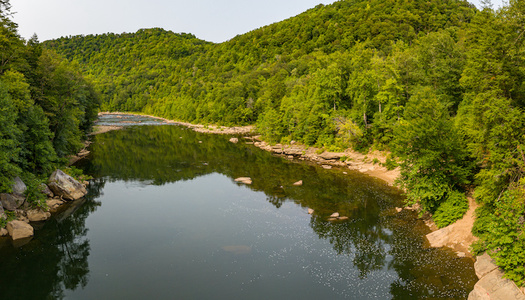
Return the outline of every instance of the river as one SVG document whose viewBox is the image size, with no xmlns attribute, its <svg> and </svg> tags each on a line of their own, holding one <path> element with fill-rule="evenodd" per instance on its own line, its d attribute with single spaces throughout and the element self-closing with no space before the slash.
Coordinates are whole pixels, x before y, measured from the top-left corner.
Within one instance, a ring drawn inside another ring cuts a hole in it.
<svg viewBox="0 0 525 300">
<path fill-rule="evenodd" d="M 47 222 L 36 224 L 35 238 L 19 248 L 7 239 L 0 240 L 0 294 L 2 299 L 366 299 L 466 299 L 477 280 L 471 258 L 459 258 L 451 250 L 426 248 L 424 235 L 430 231 L 411 210 L 398 213 L 395 208 L 403 205 L 403 193 L 379 180 L 353 171 L 338 169 L 325 170 L 318 165 L 274 156 L 244 142 L 232 144 L 227 136 L 201 134 L 180 126 L 156 125 L 154 120 L 131 118 L 124 125 L 142 124 L 95 136 L 89 157 L 76 165 L 93 177 L 86 199 L 65 205 Z M 336 211 L 348 220 L 328 221 L 329 216 Z M 252 177 L 252 185 L 235 182 L 236 177 Z M 122 122 L 122 117 L 106 117 L 105 122 Z M 292 184 L 299 180 L 304 182 L 300 187 Z M 308 207 L 315 212 L 308 214 Z"/>
</svg>

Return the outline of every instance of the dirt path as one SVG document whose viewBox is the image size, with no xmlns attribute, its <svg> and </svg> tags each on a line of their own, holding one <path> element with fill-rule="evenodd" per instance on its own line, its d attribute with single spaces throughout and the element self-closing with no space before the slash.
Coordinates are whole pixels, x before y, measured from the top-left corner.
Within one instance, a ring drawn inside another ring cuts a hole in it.
<svg viewBox="0 0 525 300">
<path fill-rule="evenodd" d="M 478 238 L 474 237 L 472 233 L 472 230 L 475 219 L 475 211 L 478 205 L 472 197 L 469 197 L 469 209 L 462 219 L 448 226 L 433 232 L 427 235 L 427 240 L 428 238 L 431 247 L 441 247 L 445 246 L 451 248 L 460 255 L 462 253 L 470 255 L 469 248 Z"/>
</svg>

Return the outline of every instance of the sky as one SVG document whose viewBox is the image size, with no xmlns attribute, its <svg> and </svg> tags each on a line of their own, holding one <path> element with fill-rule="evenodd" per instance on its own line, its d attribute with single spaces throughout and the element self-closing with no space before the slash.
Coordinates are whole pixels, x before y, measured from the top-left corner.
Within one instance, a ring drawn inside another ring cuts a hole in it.
<svg viewBox="0 0 525 300">
<path fill-rule="evenodd" d="M 238 35 L 294 16 L 321 3 L 326 5 L 336 1 L 332 0 L 180 0 L 11 0 L 13 19 L 19 26 L 19 35 L 28 40 L 35 32 L 41 41 L 72 35 L 134 32 L 142 28 L 160 27 L 178 33 L 191 33 L 204 40 L 219 43 L 230 39 Z M 498 8 L 504 0 L 492 0 L 494 8 Z M 480 7 L 480 0 L 471 0 L 476 6 Z"/>
</svg>

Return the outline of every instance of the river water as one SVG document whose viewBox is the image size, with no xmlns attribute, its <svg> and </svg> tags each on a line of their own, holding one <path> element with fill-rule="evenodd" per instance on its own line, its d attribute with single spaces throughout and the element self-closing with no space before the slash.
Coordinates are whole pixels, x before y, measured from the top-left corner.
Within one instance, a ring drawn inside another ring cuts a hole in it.
<svg viewBox="0 0 525 300">
<path fill-rule="evenodd" d="M 8 239 L 0 239 L 0 299 L 373 299 L 466 299 L 477 280 L 471 259 L 458 257 L 447 249 L 426 249 L 424 235 L 429 231 L 413 212 L 405 210 L 398 214 L 394 208 L 402 205 L 403 194 L 381 181 L 353 171 L 338 169 L 326 170 L 315 164 L 293 161 L 272 155 L 243 142 L 233 144 L 224 136 L 200 134 L 179 126 L 159 126 L 156 120 L 106 115 L 101 122 L 105 124 L 142 125 L 97 135 L 90 149 L 91 155 L 76 165 L 95 178 L 89 186 L 89 194 L 85 199 L 65 205 L 47 222 L 36 225 L 35 237 L 23 246 L 15 245 Z M 327 221 L 334 211 L 350 219 L 340 221 Z M 244 176 L 253 178 L 252 185 L 237 183 L 233 179 Z M 302 187 L 292 184 L 303 179 Z M 308 208 L 315 209 L 309 216 Z"/>
</svg>

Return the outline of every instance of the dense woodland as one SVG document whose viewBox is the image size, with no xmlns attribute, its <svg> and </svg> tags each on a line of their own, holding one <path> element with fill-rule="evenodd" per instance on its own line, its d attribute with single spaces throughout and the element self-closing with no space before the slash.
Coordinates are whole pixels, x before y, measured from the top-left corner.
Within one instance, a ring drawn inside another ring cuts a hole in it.
<svg viewBox="0 0 525 300">
<path fill-rule="evenodd" d="M 97 108 L 97 95 L 101 96 L 101 110 L 141 112 L 183 121 L 229 125 L 254 124 L 267 141 L 285 143 L 294 141 L 331 150 L 350 148 L 360 151 L 375 149 L 391 151 L 388 166 L 399 164 L 401 170 L 400 187 L 406 190 L 408 204 L 419 203 L 423 211 L 432 214 L 438 226 L 443 227 L 460 218 L 468 208 L 467 194 L 472 191 L 479 206 L 474 232 L 480 239 L 474 251 L 489 250 L 508 277 L 525 286 L 525 197 L 524 193 L 525 143 L 525 66 L 524 61 L 525 2 L 512 0 L 503 8 L 494 11 L 488 3 L 481 11 L 464 0 L 340 0 L 331 5 L 320 5 L 297 16 L 247 33 L 220 44 L 203 41 L 190 34 L 178 34 L 158 28 L 140 30 L 135 33 L 111 34 L 65 37 L 39 44 L 36 38 L 24 42 L 16 33 L 16 25 L 9 20 L 6 5 L 2 6 L 2 30 L 0 72 L 0 111 L 1 183 L 23 171 L 45 173 L 58 159 L 77 148 L 83 133 L 87 130 Z"/>
<path fill-rule="evenodd" d="M 93 87 L 82 75 L 78 64 L 69 62 L 52 50 L 44 49 L 35 36 L 26 42 L 17 34 L 17 26 L 10 18 L 11 11 L 9 1 L 2 0 L 0 4 L 0 193 L 9 192 L 14 178 L 19 175 L 28 186 L 27 199 L 32 205 L 45 206 L 44 196 L 39 191 L 39 184 L 47 179 L 52 171 L 67 164 L 66 156 L 77 152 L 82 148 L 86 133 L 91 130 L 92 122 L 96 118 L 100 101 Z M 5 226 L 5 219 L 0 216 L 0 228 Z"/>
</svg>

